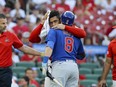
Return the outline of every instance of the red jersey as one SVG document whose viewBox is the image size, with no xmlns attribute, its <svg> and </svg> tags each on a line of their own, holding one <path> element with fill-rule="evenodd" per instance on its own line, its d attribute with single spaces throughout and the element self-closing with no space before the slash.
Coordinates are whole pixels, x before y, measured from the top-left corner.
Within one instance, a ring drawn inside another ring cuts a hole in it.
<svg viewBox="0 0 116 87">
<path fill-rule="evenodd" d="M 108 47 L 107 57 L 110 58 L 112 58 L 113 62 L 113 66 L 112 75 L 113 80 L 116 80 L 116 38 L 113 40 L 112 40 Z"/>
<path fill-rule="evenodd" d="M 12 46 L 15 48 L 19 48 L 23 46 L 23 44 L 18 38 L 16 35 L 8 31 L 4 32 L 4 33 L 0 35 L 0 67 L 8 67 L 12 65 Z"/>
</svg>

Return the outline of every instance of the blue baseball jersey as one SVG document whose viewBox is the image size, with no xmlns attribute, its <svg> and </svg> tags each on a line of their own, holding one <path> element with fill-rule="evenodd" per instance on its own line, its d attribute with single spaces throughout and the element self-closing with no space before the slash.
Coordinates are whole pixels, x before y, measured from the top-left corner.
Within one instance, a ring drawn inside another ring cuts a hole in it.
<svg viewBox="0 0 116 87">
<path fill-rule="evenodd" d="M 65 31 L 63 31 L 59 29 L 60 30 L 51 29 L 50 30 L 47 36 L 46 41 L 46 42 L 51 41 L 55 42 L 54 43 L 53 51 L 51 56 L 52 60 L 52 62 L 57 61 L 64 61 L 68 59 L 68 60 L 72 60 L 76 61 L 76 58 L 77 54 L 83 53 L 84 51 L 82 43 L 80 39 L 81 38 L 78 38 L 70 34 Z"/>
</svg>

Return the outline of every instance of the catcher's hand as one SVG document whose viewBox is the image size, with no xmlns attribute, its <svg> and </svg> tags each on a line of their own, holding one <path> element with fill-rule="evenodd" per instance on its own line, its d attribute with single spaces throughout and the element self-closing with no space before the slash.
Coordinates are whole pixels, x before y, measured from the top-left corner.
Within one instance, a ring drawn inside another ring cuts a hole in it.
<svg viewBox="0 0 116 87">
<path fill-rule="evenodd" d="M 50 12 L 46 12 L 46 13 L 41 20 L 41 22 L 43 25 L 45 21 L 48 17 Z"/>
<path fill-rule="evenodd" d="M 65 29 L 65 25 L 63 24 L 58 24 L 54 26 L 51 28 L 58 29 L 64 30 Z"/>
</svg>

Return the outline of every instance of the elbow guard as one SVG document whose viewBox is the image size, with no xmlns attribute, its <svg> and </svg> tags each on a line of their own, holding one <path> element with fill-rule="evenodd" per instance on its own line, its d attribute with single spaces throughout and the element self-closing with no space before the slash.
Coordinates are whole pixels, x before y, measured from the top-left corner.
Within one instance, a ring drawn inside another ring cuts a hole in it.
<svg viewBox="0 0 116 87">
<path fill-rule="evenodd" d="M 83 54 L 79 54 L 77 55 L 77 59 L 81 60 L 85 58 L 85 53 L 81 53 Z"/>
</svg>

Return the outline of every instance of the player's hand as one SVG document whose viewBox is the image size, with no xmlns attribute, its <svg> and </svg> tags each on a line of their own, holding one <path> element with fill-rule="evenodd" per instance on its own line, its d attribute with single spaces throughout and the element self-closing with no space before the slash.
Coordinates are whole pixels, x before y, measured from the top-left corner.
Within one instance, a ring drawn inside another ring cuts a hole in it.
<svg viewBox="0 0 116 87">
<path fill-rule="evenodd" d="M 64 30 L 65 29 L 65 25 L 63 24 L 58 24 L 54 26 L 51 28 L 58 29 Z"/>
<path fill-rule="evenodd" d="M 98 87 L 106 87 L 106 80 L 101 80 L 98 85 Z"/>
<path fill-rule="evenodd" d="M 46 75 L 47 69 L 47 63 L 42 63 L 42 74 L 45 75 Z"/>
<path fill-rule="evenodd" d="M 48 17 L 50 12 L 46 12 L 46 13 L 42 19 L 41 22 L 43 25 L 45 21 Z"/>
</svg>

